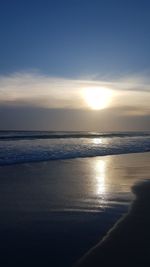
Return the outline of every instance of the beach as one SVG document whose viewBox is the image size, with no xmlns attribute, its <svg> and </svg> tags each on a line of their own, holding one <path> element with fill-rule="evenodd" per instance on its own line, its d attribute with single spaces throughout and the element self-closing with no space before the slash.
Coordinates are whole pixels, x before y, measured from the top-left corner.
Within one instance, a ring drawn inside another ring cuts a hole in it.
<svg viewBox="0 0 150 267">
<path fill-rule="evenodd" d="M 36 0 L 6 0 L 0 2 L 0 33 L 1 38 L 0 47 L 0 267 L 138 267 L 150 267 L 150 100 L 150 1 L 88 0 Z"/>
<path fill-rule="evenodd" d="M 74 264 L 93 247 L 100 242 L 100 241 L 121 217 L 128 212 L 128 207 L 135 197 L 131 192 L 131 187 L 135 184 L 149 179 L 150 167 L 150 153 L 138 153 L 132 154 L 77 159 L 63 160 L 35 163 L 18 164 L 14 165 L 0 167 L 0 212 L 1 216 L 0 227 L 1 242 L 0 240 L 1 258 L 0 256 L 1 266 L 28 266 L 32 266 L 37 265 L 42 266 L 71 266 Z"/>
<path fill-rule="evenodd" d="M 137 266 L 150 266 L 150 256 L 149 258 L 150 250 L 150 244 L 149 246 L 150 238 L 150 227 L 149 229 L 150 221 L 149 205 L 150 201 L 150 180 L 133 186 L 133 191 L 136 197 L 128 213 L 120 219 L 101 241 L 101 242 L 94 247 L 81 259 L 78 262 L 75 266 L 81 267 L 88 266 Z"/>
</svg>

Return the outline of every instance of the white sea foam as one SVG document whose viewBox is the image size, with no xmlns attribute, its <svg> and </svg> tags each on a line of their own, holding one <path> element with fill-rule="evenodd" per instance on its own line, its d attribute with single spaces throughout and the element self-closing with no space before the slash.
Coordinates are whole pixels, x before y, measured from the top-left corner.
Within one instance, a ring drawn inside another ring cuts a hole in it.
<svg viewBox="0 0 150 267">
<path fill-rule="evenodd" d="M 0 132 L 0 165 L 14 164 L 18 163 L 33 162 L 50 160 L 67 159 L 82 157 L 88 157 L 110 155 L 122 154 L 131 153 L 146 152 L 150 151 L 150 133 L 146 132 L 142 133 L 137 132 L 133 133 L 101 133 L 79 132 L 12 132 Z"/>
</svg>

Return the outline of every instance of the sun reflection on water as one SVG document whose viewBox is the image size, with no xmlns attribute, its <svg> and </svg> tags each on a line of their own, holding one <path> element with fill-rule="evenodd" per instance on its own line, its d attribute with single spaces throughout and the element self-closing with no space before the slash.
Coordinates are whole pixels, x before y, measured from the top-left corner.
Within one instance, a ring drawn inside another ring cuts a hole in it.
<svg viewBox="0 0 150 267">
<path fill-rule="evenodd" d="M 98 144 L 102 144 L 103 142 L 102 138 L 95 138 L 92 140 L 93 144 L 98 145 Z"/>
<path fill-rule="evenodd" d="M 95 169 L 94 167 L 95 171 L 96 185 L 96 191 L 97 195 L 101 195 L 101 197 L 104 197 L 105 196 L 106 188 L 106 180 L 105 182 L 106 176 L 106 161 L 102 160 L 97 160 L 95 163 Z"/>
</svg>

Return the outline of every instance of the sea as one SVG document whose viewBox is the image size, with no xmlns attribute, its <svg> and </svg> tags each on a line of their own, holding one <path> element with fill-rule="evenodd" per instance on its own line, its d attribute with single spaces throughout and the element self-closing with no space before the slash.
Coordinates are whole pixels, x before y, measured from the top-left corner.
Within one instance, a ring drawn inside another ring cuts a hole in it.
<svg viewBox="0 0 150 267">
<path fill-rule="evenodd" d="M 114 225 L 118 220 L 128 212 L 129 206 L 135 197 L 132 193 L 131 186 L 149 179 L 150 169 L 150 132 L 109 132 L 104 133 L 100 132 L 66 132 L 44 131 L 0 131 L 0 247 L 1 254 L 0 261 L 0 265 L 5 267 L 14 266 L 18 267 L 23 266 L 36 266 L 71 267 L 76 262 L 89 250 L 99 242 Z"/>
<path fill-rule="evenodd" d="M 47 161 L 65 159 L 82 158 L 99 156 L 112 155 L 131 153 L 145 152 L 150 151 L 150 132 L 111 132 L 107 133 L 93 132 L 65 132 L 43 131 L 0 131 L 0 165 L 16 164 L 20 163 L 33 162 Z"/>
</svg>

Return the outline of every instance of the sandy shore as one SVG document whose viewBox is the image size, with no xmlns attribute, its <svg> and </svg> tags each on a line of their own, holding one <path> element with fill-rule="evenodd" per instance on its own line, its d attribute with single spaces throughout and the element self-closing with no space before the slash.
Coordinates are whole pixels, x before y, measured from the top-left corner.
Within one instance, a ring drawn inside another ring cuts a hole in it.
<svg viewBox="0 0 150 267">
<path fill-rule="evenodd" d="M 108 266 L 142 266 L 140 267 L 150 266 L 150 204 L 150 181 L 149 181 L 133 186 L 133 193 L 137 196 L 131 207 L 128 214 L 119 221 L 108 233 L 103 240 L 88 252 L 75 266 L 81 267 L 88 266 L 92 267 L 103 266 L 101 267 Z"/>
<path fill-rule="evenodd" d="M 41 163 L 22 164 L 0 167 L 0 266 L 5 267 L 16 266 L 14 267 L 35 266 L 70 267 L 90 249 L 101 240 L 123 214 L 127 212 L 128 206 L 133 197 L 130 191 L 132 186 L 138 182 L 149 178 L 150 170 L 150 153 L 133 154 L 101 157 L 70 160 L 45 162 Z M 133 220 L 134 215 L 127 217 L 129 227 L 124 231 L 124 225 L 119 232 L 118 239 L 116 237 L 108 238 L 113 241 L 104 242 L 91 252 L 82 262 L 83 266 L 112 266 L 112 264 L 122 266 L 125 261 L 125 266 L 129 266 L 129 255 L 133 256 L 132 264 L 136 259 L 135 254 L 140 255 L 140 251 L 149 237 L 141 239 L 143 228 L 148 232 L 148 226 L 142 219 L 143 214 L 148 214 L 148 205 L 144 199 L 142 203 L 145 208 L 145 213 L 140 211 L 135 217 L 140 219 Z M 134 190 L 139 197 L 139 201 L 143 191 L 146 199 L 146 193 L 150 186 L 135 187 Z M 140 209 L 140 202 L 136 201 L 133 207 Z M 133 241 L 124 240 L 133 233 Z"/>
</svg>

